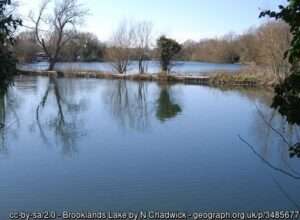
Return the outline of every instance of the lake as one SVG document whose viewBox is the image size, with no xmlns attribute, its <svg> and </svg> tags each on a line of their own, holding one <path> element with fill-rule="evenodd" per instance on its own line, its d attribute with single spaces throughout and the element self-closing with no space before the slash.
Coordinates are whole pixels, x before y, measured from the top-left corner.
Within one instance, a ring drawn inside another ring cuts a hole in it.
<svg viewBox="0 0 300 220">
<path fill-rule="evenodd" d="M 299 210 L 300 200 L 299 180 L 300 159 L 289 157 L 288 148 L 280 137 L 265 122 L 263 118 L 284 134 L 291 143 L 299 140 L 299 127 L 288 125 L 285 119 L 269 107 L 273 92 L 254 89 L 221 89 L 202 86 L 177 84 L 171 85 L 149 82 L 111 81 L 107 80 L 34 77 L 20 76 L 6 94 L 0 98 L 0 122 L 7 126 L 0 132 L 0 219 L 6 219 L 11 211 L 65 210 L 82 211 L 133 211 L 150 210 L 173 211 L 247 211 L 270 210 Z M 251 145 L 246 145 L 238 135 Z"/>
<path fill-rule="evenodd" d="M 172 73 L 173 71 L 177 74 L 205 74 L 214 72 L 218 71 L 235 72 L 239 71 L 244 65 L 238 64 L 221 64 L 201 62 L 179 61 L 173 63 Z M 61 71 L 97 71 L 110 72 L 114 72 L 111 63 L 105 62 L 92 62 L 90 63 L 78 62 L 76 63 L 57 63 L 54 69 Z M 48 63 L 44 62 L 39 62 L 41 63 L 36 63 L 20 65 L 20 68 L 27 70 L 46 70 L 48 67 Z M 155 61 L 147 61 L 147 73 L 156 73 L 160 72 L 159 62 Z M 138 63 L 134 60 L 129 67 L 128 72 L 129 74 L 138 73 Z"/>
</svg>

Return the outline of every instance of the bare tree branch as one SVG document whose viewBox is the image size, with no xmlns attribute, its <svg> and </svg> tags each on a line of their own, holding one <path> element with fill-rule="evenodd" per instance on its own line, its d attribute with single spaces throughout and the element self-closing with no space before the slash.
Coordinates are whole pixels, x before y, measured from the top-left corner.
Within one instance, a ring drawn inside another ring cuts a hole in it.
<svg viewBox="0 0 300 220">
<path fill-rule="evenodd" d="M 152 31 L 152 24 L 148 22 L 142 22 L 135 24 L 134 29 L 135 46 L 136 50 L 136 54 L 138 61 L 139 72 L 140 74 L 144 74 L 147 70 L 146 60 L 148 56 L 150 48 L 151 37 Z"/>
<path fill-rule="evenodd" d="M 124 74 L 128 71 L 128 67 L 129 67 L 131 63 L 132 53 L 131 47 L 132 48 L 134 44 L 134 30 L 132 25 L 130 25 L 127 21 L 123 21 L 125 22 L 120 23 L 117 29 L 113 34 L 111 38 L 111 46 L 108 50 L 106 55 L 109 61 L 110 59 L 111 63 L 111 64 L 114 70 L 119 73 Z"/>
<path fill-rule="evenodd" d="M 49 58 L 50 60 L 49 70 L 52 70 L 59 57 L 61 51 L 68 41 L 72 39 L 75 36 L 69 34 L 76 31 L 76 26 L 82 22 L 85 15 L 87 15 L 88 11 L 84 9 L 82 9 L 82 5 L 78 4 L 78 0 L 64 0 L 56 1 L 52 12 L 50 15 L 46 15 L 46 9 L 47 11 L 52 0 L 44 0 L 39 10 L 38 14 L 39 15 L 35 18 L 32 12 L 29 16 L 35 27 L 35 34 L 37 42 Z"/>
</svg>

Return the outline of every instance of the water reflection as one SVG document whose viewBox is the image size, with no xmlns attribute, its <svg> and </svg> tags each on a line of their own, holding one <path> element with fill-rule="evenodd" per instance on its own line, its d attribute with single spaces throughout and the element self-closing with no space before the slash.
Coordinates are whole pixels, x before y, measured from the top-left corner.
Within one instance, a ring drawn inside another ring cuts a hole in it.
<svg viewBox="0 0 300 220">
<path fill-rule="evenodd" d="M 281 116 L 279 112 L 275 109 L 267 108 L 261 105 L 261 106 L 257 108 L 257 116 L 259 117 L 256 119 L 261 121 L 257 123 L 261 126 L 257 128 L 259 132 L 261 139 L 265 140 L 264 147 L 264 153 L 265 155 L 269 152 L 273 151 L 276 146 L 279 151 L 283 151 L 281 155 L 288 155 L 283 152 L 289 152 L 289 157 L 296 157 L 294 156 L 300 157 L 299 150 L 298 150 L 300 138 L 300 130 L 298 124 L 293 124 L 286 120 L 286 118 Z M 274 142 L 274 134 L 276 138 L 277 137 Z M 272 147 L 274 149 L 268 149 Z M 284 159 L 287 160 L 287 158 Z"/>
<path fill-rule="evenodd" d="M 134 129 L 139 131 L 143 131 L 150 127 L 150 123 L 149 118 L 152 111 L 151 101 L 149 99 L 147 86 L 149 85 L 143 82 L 135 83 L 129 82 L 125 80 L 117 80 L 108 82 L 107 89 L 104 94 L 104 99 L 109 107 L 109 111 L 112 115 L 115 120 L 120 124 L 120 126 L 126 129 Z"/>
<path fill-rule="evenodd" d="M 3 154 L 8 154 L 8 144 L 6 140 L 6 136 L 9 135 L 13 136 L 16 140 L 18 136 L 18 129 L 20 126 L 20 119 L 18 115 L 17 111 L 21 104 L 21 100 L 20 97 L 15 94 L 15 90 L 13 89 L 8 89 L 10 90 L 2 91 L 0 93 L 0 153 Z"/>
<path fill-rule="evenodd" d="M 263 140 L 262 151 L 262 157 L 268 157 L 273 152 L 277 149 L 284 158 L 284 160 L 288 160 L 288 157 L 300 157 L 300 129 L 298 124 L 290 120 L 279 111 L 276 109 L 270 107 L 273 103 L 274 92 L 268 89 L 246 88 L 235 88 L 234 90 L 239 92 L 238 93 L 241 97 L 245 97 L 253 102 L 258 104 L 254 112 L 255 117 L 253 130 L 257 131 L 257 137 Z M 233 88 L 223 87 L 219 89 L 225 92 L 229 92 L 233 90 L 232 89 Z"/>
<path fill-rule="evenodd" d="M 84 121 L 79 119 L 79 114 L 85 109 L 82 100 L 78 102 L 72 97 L 76 92 L 73 86 L 72 81 L 66 82 L 53 77 L 50 77 L 44 93 L 36 109 L 36 123 L 42 139 L 48 146 L 51 142 L 49 138 L 46 133 L 53 131 L 56 139 L 56 144 L 62 146 L 62 154 L 70 156 L 77 151 L 76 144 L 80 137 L 84 135 Z M 50 102 L 51 108 L 56 108 L 56 113 L 45 122 L 42 121 L 43 111 L 49 101 L 51 94 L 53 97 L 55 102 Z M 45 128 L 47 130 L 45 133 Z"/>
<path fill-rule="evenodd" d="M 180 105 L 174 102 L 174 97 L 172 97 L 172 92 L 169 85 L 161 85 L 160 90 L 160 94 L 158 99 L 157 100 L 157 106 L 156 115 L 159 120 L 163 122 L 167 120 L 175 117 L 180 113 L 182 112 Z"/>
<path fill-rule="evenodd" d="M 163 122 L 172 118 L 175 118 L 182 110 L 181 106 L 175 102 L 176 99 L 172 89 L 172 85 L 162 84 L 158 86 L 155 84 L 150 84 L 147 82 L 131 82 L 124 80 L 109 81 L 103 97 L 109 107 L 108 111 L 123 129 L 132 129 L 143 132 L 151 127 L 151 121 L 154 119 L 150 118 L 154 116 L 160 121 Z M 150 94 L 148 90 L 149 85 L 158 89 L 158 93 Z"/>
<path fill-rule="evenodd" d="M 241 87 L 235 87 L 233 88 L 229 86 L 221 86 L 217 88 L 219 89 L 218 90 L 222 91 L 225 93 L 229 93 L 233 91 L 237 92 L 238 95 L 244 98 L 246 98 L 253 102 L 258 102 L 265 106 L 269 106 L 271 105 L 274 94 L 273 90 L 271 90 L 267 88 L 261 88 Z"/>
<path fill-rule="evenodd" d="M 31 114 L 26 116 L 26 120 L 33 119 L 29 126 L 28 131 L 38 134 L 43 144 L 48 147 L 59 146 L 63 155 L 71 156 L 77 152 L 77 143 L 81 137 L 86 136 L 85 121 L 81 117 L 90 105 L 90 97 L 86 96 L 78 98 L 77 94 L 81 89 L 86 90 L 91 89 L 91 85 L 82 87 L 83 83 L 77 83 L 75 79 L 67 79 L 51 77 L 45 78 L 26 77 L 16 78 L 16 86 L 9 89 L 6 93 L 2 93 L 0 100 L 0 125 L 4 127 L 1 130 L 1 146 L 0 151 L 4 153 L 8 151 L 6 140 L 6 136 L 8 135 L 17 137 L 21 123 L 17 111 L 20 106 L 22 111 L 23 105 L 29 104 L 34 110 Z M 109 108 L 108 111 L 122 129 L 133 129 L 140 132 L 144 132 L 151 127 L 151 123 L 155 117 L 162 123 L 176 117 L 183 109 L 177 101 L 175 89 L 172 88 L 172 85 L 162 84 L 158 86 L 154 83 L 150 84 L 147 82 L 132 82 L 121 80 L 115 80 L 111 81 L 107 81 L 103 95 L 103 99 Z M 21 101 L 23 98 L 28 99 L 22 105 Z M 9 126 L 8 125 L 7 112 L 9 112 Z M 152 86 L 150 94 L 148 87 Z M 6 132 L 9 127 L 9 134 Z M 154 88 L 158 92 L 153 92 Z M 32 98 L 26 98 L 27 95 Z"/>
<path fill-rule="evenodd" d="M 67 203 L 67 209 L 74 210 L 96 209 L 100 202 L 104 210 L 117 209 L 121 210 L 150 208 L 156 210 L 184 209 L 195 210 L 201 206 L 205 210 L 217 209 L 222 210 L 254 210 L 293 209 L 299 197 L 299 181 L 275 170 L 278 168 L 298 177 L 300 161 L 289 158 L 287 145 L 264 121 L 257 111 L 255 103 L 267 122 L 284 134 L 289 144 L 298 139 L 299 128 L 291 128 L 279 114 L 273 111 L 265 100 L 263 91 L 247 90 L 240 91 L 234 90 L 222 91 L 218 89 L 200 86 L 170 85 L 144 82 L 117 81 L 90 79 L 70 79 L 37 77 L 29 78 L 23 77 L 4 96 L 0 96 L 0 123 L 5 124 L 6 132 L 1 131 L 1 153 L 10 152 L 0 162 L 0 172 L 3 177 L 0 186 L 0 219 L 7 217 L 12 206 L 17 210 L 44 210 L 48 208 L 59 211 Z M 255 147 L 253 152 L 239 141 L 236 134 L 240 134 Z M 74 157 L 69 160 L 62 159 L 61 154 Z M 272 169 L 260 160 L 261 159 L 273 165 Z M 260 159 L 256 157 L 254 152 L 259 153 Z"/>
<path fill-rule="evenodd" d="M 0 127 L 1 131 L 0 136 L 0 152 L 3 153 L 7 153 L 7 149 L 5 141 L 5 137 L 4 132 L 6 120 L 5 121 L 6 116 L 5 101 L 6 97 L 5 92 L 0 92 Z"/>
<path fill-rule="evenodd" d="M 290 205 L 299 210 L 300 204 L 293 190 L 283 183 L 287 178 L 296 183 L 300 180 L 300 173 L 298 170 L 299 167 L 297 161 L 289 159 L 298 154 L 291 153 L 291 146 L 296 142 L 300 140 L 299 125 L 289 123 L 286 118 L 281 115 L 277 110 L 269 107 L 272 100 L 272 95 L 268 94 L 262 99 L 260 98 L 256 100 L 256 107 L 254 111 L 255 117 L 253 121 L 255 134 L 262 144 L 254 146 L 246 139 L 239 135 L 239 138 L 266 167 L 275 173 L 280 175 L 273 175 L 268 172 L 266 175 L 270 175 L 274 184 L 277 189 Z"/>
<path fill-rule="evenodd" d="M 36 94 L 33 99 L 37 99 L 33 116 L 33 121 L 30 127 L 31 130 L 35 128 L 39 135 L 45 146 L 58 145 L 64 155 L 71 155 L 77 151 L 77 143 L 81 137 L 86 135 L 85 120 L 81 117 L 91 104 L 91 97 L 87 96 L 82 97 L 77 95 L 81 90 L 86 91 L 90 89 L 93 96 L 95 95 L 93 91 L 98 88 L 98 84 L 94 83 L 90 84 L 77 81 L 77 79 L 43 78 L 42 83 L 38 82 L 36 77 L 24 77 L 16 79 L 16 87 L 11 88 L 5 93 L 1 93 L 0 102 L 0 110 L 1 140 L 1 152 L 8 152 L 6 140 L 7 132 L 9 128 L 9 135 L 17 138 L 20 125 L 20 119 L 17 112 L 22 105 L 22 99 L 26 98 L 26 94 Z M 140 132 L 143 132 L 150 128 L 154 117 L 162 123 L 175 118 L 182 112 L 182 106 L 178 100 L 178 94 L 176 94 L 176 86 L 144 82 L 133 82 L 121 80 L 114 80 L 112 81 L 106 81 L 103 94 L 103 99 L 108 107 L 108 112 L 121 128 L 126 129 L 133 129 Z M 284 164 L 287 164 L 289 152 L 291 156 L 300 156 L 299 151 L 300 130 L 298 125 L 290 125 L 285 118 L 280 116 L 277 111 L 268 107 L 272 99 L 272 93 L 267 91 L 262 91 L 255 89 L 241 89 L 234 92 L 240 96 L 246 97 L 253 102 L 260 103 L 258 107 L 255 111 L 255 117 L 253 130 L 255 131 L 262 144 L 261 149 L 262 156 L 266 159 L 271 158 L 275 151 L 279 153 Z M 232 89 L 222 88 L 223 93 L 232 93 Z"/>
</svg>

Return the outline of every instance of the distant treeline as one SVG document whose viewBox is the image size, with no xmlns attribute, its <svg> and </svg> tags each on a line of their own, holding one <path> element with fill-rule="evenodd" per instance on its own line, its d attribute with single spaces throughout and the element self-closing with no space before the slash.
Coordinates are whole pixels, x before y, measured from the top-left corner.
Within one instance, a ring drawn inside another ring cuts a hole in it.
<svg viewBox="0 0 300 220">
<path fill-rule="evenodd" d="M 202 61 L 224 63 L 233 63 L 237 62 L 244 63 L 254 63 L 258 65 L 268 65 L 275 61 L 282 61 L 283 55 L 290 45 L 291 37 L 289 27 L 286 23 L 280 22 L 268 22 L 257 28 L 252 28 L 245 33 L 240 35 L 237 35 L 230 33 L 220 38 L 200 40 L 199 42 L 191 41 L 186 41 L 183 45 L 183 50 L 180 58 L 187 60 Z"/>
<path fill-rule="evenodd" d="M 182 44 L 182 52 L 175 58 L 182 60 L 200 61 L 220 63 L 251 63 L 259 65 L 267 65 L 276 68 L 282 68 L 286 63 L 282 58 L 284 53 L 288 48 L 290 44 L 291 38 L 290 30 L 288 25 L 282 22 L 268 22 L 257 28 L 252 28 L 242 35 L 237 35 L 230 33 L 220 38 L 206 39 L 195 41 L 188 40 Z M 101 61 L 110 59 L 105 55 L 110 54 L 110 50 L 114 50 L 113 45 L 102 42 L 93 34 L 89 33 L 76 33 L 76 37 L 74 37 L 63 47 L 58 59 L 60 61 Z M 35 54 L 42 50 L 35 41 L 35 36 L 33 32 L 26 31 L 19 34 L 16 41 L 15 48 L 16 55 L 21 62 L 30 62 Z M 147 59 L 157 59 L 157 52 L 154 47 L 147 52 Z M 129 48 L 132 59 L 139 58 L 134 55 L 137 48 Z"/>
<path fill-rule="evenodd" d="M 76 33 L 76 37 L 73 38 L 62 48 L 58 58 L 58 60 L 63 61 L 75 62 L 76 61 L 100 61 L 104 59 L 104 55 L 106 48 L 105 44 L 98 40 L 97 36 L 91 33 Z M 26 31 L 21 33 L 17 36 L 15 45 L 14 46 L 15 52 L 17 57 L 20 62 L 31 62 L 36 54 L 43 51 L 37 43 L 36 41 L 35 32 Z"/>
</svg>

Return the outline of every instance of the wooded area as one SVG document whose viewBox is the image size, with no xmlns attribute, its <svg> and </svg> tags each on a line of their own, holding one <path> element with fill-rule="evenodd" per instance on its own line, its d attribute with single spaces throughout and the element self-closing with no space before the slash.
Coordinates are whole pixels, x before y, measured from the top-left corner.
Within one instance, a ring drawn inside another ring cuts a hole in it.
<svg viewBox="0 0 300 220">
<path fill-rule="evenodd" d="M 195 41 L 188 40 L 182 44 L 182 50 L 174 59 L 180 60 L 199 61 L 219 63 L 234 63 L 253 64 L 263 66 L 270 66 L 278 78 L 283 78 L 282 74 L 288 70 L 288 62 L 282 59 L 284 53 L 289 47 L 291 40 L 291 36 L 288 25 L 281 21 L 273 21 L 264 24 L 259 27 L 250 29 L 243 34 L 238 35 L 230 33 L 222 37 Z M 61 49 L 57 59 L 60 61 L 117 61 L 115 66 L 118 70 L 124 69 L 129 60 L 139 60 L 142 73 L 146 67 L 142 65 L 144 60 L 155 59 L 159 59 L 159 54 L 155 44 L 152 33 L 152 24 L 145 22 L 138 22 L 134 24 L 126 24 L 124 21 L 114 32 L 109 42 L 101 42 L 94 34 L 90 33 L 79 32 L 65 33 L 66 36 L 72 36 Z M 41 46 L 37 41 L 34 31 L 27 31 L 18 34 L 14 48 L 18 59 L 22 62 L 31 62 L 32 58 L 37 52 L 41 51 Z M 52 44 L 45 42 L 50 47 Z"/>
</svg>

